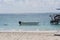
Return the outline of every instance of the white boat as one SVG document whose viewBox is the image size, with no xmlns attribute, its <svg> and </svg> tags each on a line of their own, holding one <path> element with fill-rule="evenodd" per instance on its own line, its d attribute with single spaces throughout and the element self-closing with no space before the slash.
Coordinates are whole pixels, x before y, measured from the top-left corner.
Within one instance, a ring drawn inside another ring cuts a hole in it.
<svg viewBox="0 0 60 40">
<path fill-rule="evenodd" d="M 40 23 L 38 22 L 23 22 L 19 21 L 19 24 L 22 25 L 38 25 Z"/>
</svg>

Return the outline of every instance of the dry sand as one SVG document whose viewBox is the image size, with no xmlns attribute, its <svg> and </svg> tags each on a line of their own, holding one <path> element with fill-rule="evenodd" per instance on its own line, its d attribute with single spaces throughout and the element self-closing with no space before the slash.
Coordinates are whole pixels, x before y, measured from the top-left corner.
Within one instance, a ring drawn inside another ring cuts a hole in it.
<svg viewBox="0 0 60 40">
<path fill-rule="evenodd" d="M 0 32 L 0 40 L 60 40 L 60 36 L 54 36 L 54 32 Z"/>
</svg>

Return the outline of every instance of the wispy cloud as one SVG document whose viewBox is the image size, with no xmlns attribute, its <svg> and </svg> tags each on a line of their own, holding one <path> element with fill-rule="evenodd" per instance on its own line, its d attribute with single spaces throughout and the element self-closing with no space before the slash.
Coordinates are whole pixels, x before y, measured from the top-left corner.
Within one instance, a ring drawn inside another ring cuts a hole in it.
<svg viewBox="0 0 60 40">
<path fill-rule="evenodd" d="M 2 12 L 7 13 L 21 13 L 25 12 L 23 13 L 28 12 L 32 12 L 30 13 L 39 12 L 53 12 L 51 11 L 55 12 L 57 7 L 60 7 L 58 5 L 60 4 L 59 1 L 60 0 L 0 0 L 0 13 L 4 13 Z"/>
</svg>

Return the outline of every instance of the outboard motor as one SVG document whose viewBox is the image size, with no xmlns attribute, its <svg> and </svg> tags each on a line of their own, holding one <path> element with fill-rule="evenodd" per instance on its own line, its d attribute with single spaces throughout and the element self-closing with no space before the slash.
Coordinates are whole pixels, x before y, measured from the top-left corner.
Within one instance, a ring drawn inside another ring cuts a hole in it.
<svg viewBox="0 0 60 40">
<path fill-rule="evenodd" d="M 20 26 L 21 25 L 21 21 L 19 21 Z"/>
</svg>

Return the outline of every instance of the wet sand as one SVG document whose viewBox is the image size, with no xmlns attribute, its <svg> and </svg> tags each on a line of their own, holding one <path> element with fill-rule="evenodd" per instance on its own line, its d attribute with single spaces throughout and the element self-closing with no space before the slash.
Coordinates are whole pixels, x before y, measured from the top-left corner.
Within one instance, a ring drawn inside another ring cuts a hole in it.
<svg viewBox="0 0 60 40">
<path fill-rule="evenodd" d="M 54 32 L 0 32 L 0 40 L 60 40 L 60 36 L 54 36 Z"/>
</svg>

